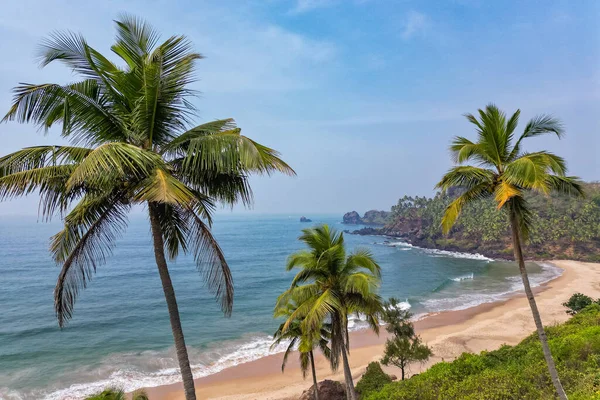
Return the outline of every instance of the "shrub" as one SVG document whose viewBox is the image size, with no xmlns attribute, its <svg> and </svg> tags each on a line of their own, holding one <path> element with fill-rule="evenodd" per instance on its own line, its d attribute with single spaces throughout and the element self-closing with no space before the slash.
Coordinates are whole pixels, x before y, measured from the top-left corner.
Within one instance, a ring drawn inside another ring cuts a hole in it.
<svg viewBox="0 0 600 400">
<path fill-rule="evenodd" d="M 360 395 L 362 399 L 367 396 L 371 393 L 379 390 L 383 388 L 383 386 L 393 381 L 382 369 L 378 362 L 371 362 L 367 367 L 366 371 L 356 386 L 356 390 Z"/>
<path fill-rule="evenodd" d="M 85 400 L 126 400 L 127 397 L 123 390 L 119 389 L 112 388 L 108 388 L 99 393 L 86 398 Z M 142 390 L 137 390 L 131 395 L 131 400 L 150 400 L 146 393 Z"/>
<path fill-rule="evenodd" d="M 567 313 L 573 315 L 585 308 L 593 303 L 593 299 L 590 297 L 581 293 L 574 293 L 567 302 L 563 303 L 563 306 L 567 308 Z"/>
</svg>

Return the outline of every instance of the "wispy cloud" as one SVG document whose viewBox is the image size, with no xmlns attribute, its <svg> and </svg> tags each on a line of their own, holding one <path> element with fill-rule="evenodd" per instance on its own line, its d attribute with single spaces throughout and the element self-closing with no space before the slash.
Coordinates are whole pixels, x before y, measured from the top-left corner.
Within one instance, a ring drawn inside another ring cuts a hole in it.
<svg viewBox="0 0 600 400">
<path fill-rule="evenodd" d="M 427 15 L 413 10 L 408 13 L 404 21 L 401 36 L 404 40 L 408 40 L 420 34 L 423 34 L 430 26 L 430 20 Z"/>
<path fill-rule="evenodd" d="M 334 5 L 338 0 L 296 0 L 295 7 L 291 11 L 291 13 L 298 14 L 304 13 L 315 9 L 327 7 Z"/>
</svg>

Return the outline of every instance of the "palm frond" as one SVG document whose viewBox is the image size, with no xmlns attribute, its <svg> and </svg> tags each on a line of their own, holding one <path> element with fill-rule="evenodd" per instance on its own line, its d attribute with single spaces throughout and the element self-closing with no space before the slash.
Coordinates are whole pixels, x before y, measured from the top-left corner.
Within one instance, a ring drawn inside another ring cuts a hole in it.
<svg viewBox="0 0 600 400">
<path fill-rule="evenodd" d="M 55 262 L 63 264 L 57 282 L 54 293 L 55 309 L 59 325 L 62 328 L 72 316 L 75 302 L 78 294 L 81 289 L 86 287 L 96 269 L 97 264 L 104 262 L 106 258 L 111 252 L 115 239 L 125 230 L 127 223 L 126 214 L 130 206 L 120 202 L 119 193 L 111 194 L 107 196 L 91 197 L 84 197 L 76 207 L 66 216 L 64 229 L 52 237 L 50 248 L 54 256 Z"/>
<path fill-rule="evenodd" d="M 147 202 L 164 203 L 174 205 L 187 206 L 192 203 L 195 198 L 194 192 L 168 172 L 160 168 L 156 168 L 153 173 L 145 179 L 141 181 L 139 185 L 134 189 L 135 193 L 134 199 L 139 202 Z"/>
<path fill-rule="evenodd" d="M 474 186 L 466 191 L 449 204 L 444 213 L 441 224 L 443 233 L 446 234 L 450 231 L 465 204 L 491 196 L 491 189 L 489 184 L 484 183 L 479 185 Z"/>
<path fill-rule="evenodd" d="M 507 202 L 513 198 L 517 197 L 521 197 L 523 194 L 521 189 L 510 183 L 505 180 L 502 180 L 496 185 L 494 195 L 495 200 L 498 204 L 498 209 L 501 209 L 505 204 Z"/>
<path fill-rule="evenodd" d="M 542 114 L 531 119 L 526 126 L 524 131 L 516 142 L 508 158 L 509 162 L 520 156 L 522 141 L 527 138 L 534 137 L 546 134 L 555 134 L 560 140 L 564 135 L 564 126 L 560 120 L 549 115 Z"/>
<path fill-rule="evenodd" d="M 79 163 L 77 167 L 73 172 L 67 184 L 69 186 L 73 186 L 85 182 L 94 182 L 102 179 L 108 175 L 113 175 L 118 174 L 119 176 L 132 175 L 138 177 L 146 177 L 152 174 L 156 168 L 163 166 L 163 161 L 157 154 L 123 142 L 109 142 L 94 149 L 84 160 Z"/>
<path fill-rule="evenodd" d="M 541 151 L 534 153 L 527 153 L 522 155 L 508 164 L 505 169 L 503 176 L 506 181 L 512 184 L 525 188 L 548 194 L 550 190 L 548 183 L 547 177 L 551 172 L 563 177 L 566 171 L 566 166 L 564 159 L 546 151 Z"/>
<path fill-rule="evenodd" d="M 148 23 L 141 19 L 129 14 L 124 13 L 119 15 L 118 19 L 115 21 L 117 33 L 115 44 L 110 49 L 125 61 L 130 69 L 141 69 L 145 58 L 152 50 L 156 45 L 160 37 L 159 33 Z"/>
<path fill-rule="evenodd" d="M 578 177 L 574 176 L 559 176 L 550 174 L 546 176 L 548 188 L 553 192 L 567 195 L 577 197 L 585 197 L 585 194 L 582 183 Z"/>
<path fill-rule="evenodd" d="M 194 256 L 197 268 L 203 275 L 208 288 L 215 296 L 218 300 L 222 310 L 226 316 L 231 315 L 233 306 L 234 290 L 233 278 L 230 269 L 223 252 L 217 241 L 212 234 L 209 227 L 190 207 L 182 210 L 188 220 L 189 230 L 187 238 L 190 250 Z"/>
<path fill-rule="evenodd" d="M 467 165 L 465 166 L 457 166 L 450 169 L 435 186 L 444 192 L 456 187 L 468 189 L 481 185 L 493 185 L 496 178 L 496 174 L 493 170 Z"/>
<path fill-rule="evenodd" d="M 380 280 L 381 278 L 381 268 L 375 260 L 373 254 L 370 250 L 366 249 L 357 249 L 347 257 L 346 264 L 343 272 L 347 274 L 356 272 L 362 269 L 370 272 L 375 279 Z"/>
<path fill-rule="evenodd" d="M 106 141 L 122 140 L 126 138 L 121 120 L 103 104 L 102 92 L 97 82 L 90 80 L 63 86 L 55 84 L 43 84 L 39 85 L 27 84 L 22 84 L 13 89 L 13 104 L 2 121 L 33 122 L 46 131 L 56 123 L 63 123 L 63 136 L 72 138 L 74 143 L 83 143 L 87 145 L 96 145 Z"/>
</svg>

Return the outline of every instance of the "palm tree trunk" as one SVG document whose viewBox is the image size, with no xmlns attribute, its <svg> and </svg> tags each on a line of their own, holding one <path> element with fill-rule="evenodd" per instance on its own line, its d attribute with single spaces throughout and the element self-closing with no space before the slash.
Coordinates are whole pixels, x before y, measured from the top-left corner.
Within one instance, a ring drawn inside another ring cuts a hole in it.
<svg viewBox="0 0 600 400">
<path fill-rule="evenodd" d="M 540 342 L 541 342 L 543 352 L 554 387 L 560 399 L 564 400 L 568 399 L 560 381 L 552 355 L 549 348 L 548 341 L 531 287 L 529 282 L 528 275 L 525 265 L 521 247 L 520 233 L 516 214 L 511 207 L 510 212 L 510 218 L 513 240 L 514 254 L 515 258 L 518 263 L 521 276 L 525 291 L 533 316 Z"/>
<path fill-rule="evenodd" d="M 318 385 L 316 374 L 314 359 L 313 351 L 311 350 L 309 354 L 311 365 L 313 379 L 314 389 L 314 396 L 315 400 L 319 400 Z"/>
<path fill-rule="evenodd" d="M 177 303 L 164 252 L 164 241 L 159 220 L 159 211 L 156 204 L 149 203 L 149 212 L 154 248 L 155 257 L 169 313 L 170 321 L 179 365 L 182 377 L 185 395 L 186 400 L 196 400 L 195 390 L 193 377 L 190 366 L 187 350 L 181 325 Z"/>
<path fill-rule="evenodd" d="M 351 371 L 349 365 L 346 348 L 345 344 L 341 347 L 343 362 L 345 382 L 346 384 L 346 396 L 348 400 L 356 400 L 356 393 L 354 388 L 352 376 Z"/>
</svg>

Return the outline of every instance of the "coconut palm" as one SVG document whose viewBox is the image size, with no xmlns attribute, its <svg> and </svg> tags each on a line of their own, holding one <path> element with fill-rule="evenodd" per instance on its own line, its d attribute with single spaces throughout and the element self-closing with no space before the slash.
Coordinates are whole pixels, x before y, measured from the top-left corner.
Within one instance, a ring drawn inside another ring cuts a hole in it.
<svg viewBox="0 0 600 400">
<path fill-rule="evenodd" d="M 301 326 L 304 331 L 316 330 L 325 322 L 331 323 L 331 363 L 338 365 L 340 355 L 343 363 L 348 399 L 356 400 L 356 395 L 348 360 L 349 343 L 348 326 L 348 315 L 354 313 L 363 313 L 374 332 L 379 332 L 378 315 L 382 309 L 381 299 L 376 292 L 380 283 L 380 268 L 368 250 L 358 250 L 346 256 L 343 234 L 330 229 L 326 224 L 315 228 L 305 229 L 299 239 L 305 243 L 309 249 L 292 254 L 288 260 L 287 270 L 300 269 L 294 278 L 290 288 L 279 297 L 277 308 L 284 306 L 292 298 L 296 301 L 298 306 L 290 315 L 284 325 L 284 331 L 296 320 L 302 320 Z"/>
<path fill-rule="evenodd" d="M 514 256 L 518 264 L 525 291 L 533 316 L 545 358 L 553 383 L 560 398 L 567 399 L 559 379 L 529 280 L 522 251 L 522 241 L 527 239 L 531 224 L 531 214 L 526 197 L 528 190 L 549 194 L 554 192 L 578 196 L 583 194 L 578 177 L 566 176 L 566 163 L 561 157 L 546 151 L 524 152 L 522 147 L 525 139 L 547 134 L 554 134 L 561 138 L 564 133 L 562 125 L 559 120 L 547 115 L 538 116 L 529 121 L 521 135 L 514 141 L 520 114 L 519 109 L 509 118 L 494 105 L 490 104 L 483 110 L 479 109 L 479 119 L 469 113 L 465 116 L 477 129 L 477 141 L 472 141 L 463 137 L 455 137 L 450 149 L 458 165 L 449 170 L 436 186 L 444 191 L 454 187 L 459 187 L 464 190 L 446 209 L 442 222 L 443 232 L 448 233 L 465 205 L 483 198 L 493 197 L 497 203 L 498 209 L 505 211 L 510 222 L 512 234 Z M 463 165 L 470 162 L 478 165 Z"/>
<path fill-rule="evenodd" d="M 71 145 L 30 147 L 0 158 L 0 201 L 37 192 L 40 196 L 40 213 L 46 220 L 57 214 L 64 218 L 64 229 L 51 238 L 51 250 L 57 263 L 62 264 L 54 294 L 56 314 L 60 328 L 72 317 L 74 304 L 78 294 L 88 283 L 97 267 L 109 254 L 117 238 L 127 227 L 127 215 L 133 206 L 143 205 L 148 211 L 156 261 L 166 300 L 178 359 L 187 399 L 195 399 L 194 385 L 174 291 L 166 259 L 174 260 L 180 252 L 192 254 L 196 264 L 226 315 L 231 314 L 234 291 L 231 273 L 222 251 L 211 233 L 211 216 L 216 204 L 252 203 L 252 194 L 248 181 L 249 174 L 280 172 L 293 175 L 293 170 L 280 159 L 277 152 L 245 137 L 230 118 L 194 126 L 195 107 L 190 102 L 197 93 L 189 87 L 194 80 L 195 64 L 202 56 L 193 51 L 190 41 L 183 36 L 173 36 L 159 44 L 159 35 L 149 24 L 124 14 L 116 23 L 116 40 L 111 49 L 119 58 L 122 65 L 114 63 L 87 44 L 84 38 L 74 33 L 55 33 L 41 44 L 41 66 L 60 61 L 82 79 L 71 84 L 21 84 L 14 89 L 14 101 L 3 121 L 30 122 L 45 130 L 60 124 L 62 135 Z"/>
<path fill-rule="evenodd" d="M 328 343 L 331 336 L 331 328 L 329 324 L 324 324 L 316 330 L 312 332 L 303 332 L 301 319 L 292 320 L 286 329 L 284 321 L 274 334 L 274 341 L 271 347 L 272 350 L 283 342 L 288 342 L 284 355 L 282 363 L 282 372 L 284 371 L 289 355 L 297 347 L 299 353 L 300 365 L 303 376 L 305 379 L 310 364 L 312 374 L 315 400 L 319 400 L 318 385 L 314 361 L 314 349 L 319 348 L 326 358 L 330 359 L 331 352 Z M 296 304 L 293 300 L 274 311 L 275 318 L 285 317 L 286 321 L 297 308 Z M 336 369 L 338 365 L 332 365 L 332 368 Z"/>
</svg>

